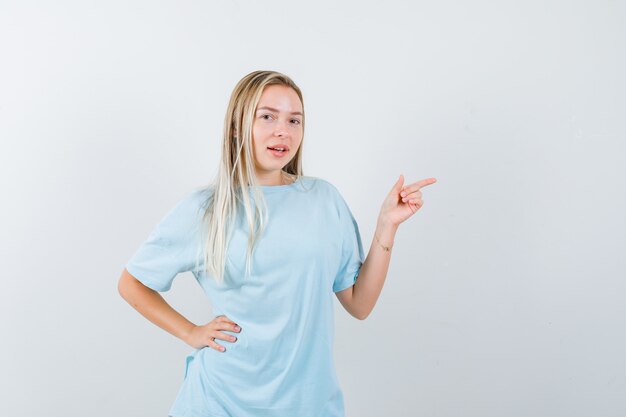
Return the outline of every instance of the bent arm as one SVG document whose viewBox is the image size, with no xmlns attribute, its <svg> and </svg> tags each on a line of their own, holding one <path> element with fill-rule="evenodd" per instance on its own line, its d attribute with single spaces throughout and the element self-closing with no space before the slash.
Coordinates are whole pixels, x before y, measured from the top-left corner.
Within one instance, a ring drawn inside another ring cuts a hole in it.
<svg viewBox="0 0 626 417">
<path fill-rule="evenodd" d="M 178 338 L 187 343 L 188 337 L 195 325 L 171 307 L 157 291 L 147 287 L 124 269 L 118 283 L 118 290 L 123 299 L 125 300 L 142 315 L 154 324 Z"/>
<path fill-rule="evenodd" d="M 374 236 L 367 256 L 361 267 L 354 285 L 342 291 L 335 293 L 343 307 L 354 317 L 363 320 L 370 314 L 373 309 L 382 290 L 388 270 L 391 255 L 391 251 L 384 250 L 381 245 L 392 246 L 398 226 L 385 223 L 379 218 Z M 380 243 L 376 239 L 377 235 Z"/>
</svg>

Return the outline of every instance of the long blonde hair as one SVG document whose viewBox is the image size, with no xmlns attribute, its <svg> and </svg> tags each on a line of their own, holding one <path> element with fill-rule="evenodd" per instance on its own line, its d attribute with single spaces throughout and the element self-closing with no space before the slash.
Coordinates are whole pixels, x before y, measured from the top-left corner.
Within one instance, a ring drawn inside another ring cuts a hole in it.
<svg viewBox="0 0 626 417">
<path fill-rule="evenodd" d="M 269 85 L 283 85 L 292 88 L 297 94 L 303 107 L 302 125 L 303 133 L 305 121 L 303 97 L 300 88 L 287 76 L 275 71 L 254 71 L 242 78 L 235 87 L 231 95 L 224 122 L 222 156 L 217 176 L 209 186 L 213 189 L 206 206 L 203 218 L 204 229 L 206 233 L 204 254 L 205 270 L 208 276 L 213 276 L 219 284 L 223 282 L 227 251 L 239 208 L 238 203 L 243 204 L 249 230 L 246 264 L 246 276 L 250 273 L 252 256 L 258 237 L 262 234 L 267 222 L 267 208 L 263 194 L 257 187 L 253 149 L 252 130 L 255 112 L 265 87 Z M 302 141 L 296 153 L 283 169 L 283 173 L 296 181 L 302 176 Z M 255 204 L 253 210 L 247 186 L 251 186 Z"/>
</svg>

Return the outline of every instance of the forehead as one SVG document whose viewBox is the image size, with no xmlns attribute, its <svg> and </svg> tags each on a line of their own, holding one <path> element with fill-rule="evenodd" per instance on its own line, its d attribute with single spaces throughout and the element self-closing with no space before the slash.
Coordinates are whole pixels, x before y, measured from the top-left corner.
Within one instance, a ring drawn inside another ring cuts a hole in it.
<svg viewBox="0 0 626 417">
<path fill-rule="evenodd" d="M 282 85 L 268 85 L 264 90 L 257 106 L 257 109 L 261 107 L 271 107 L 280 111 L 289 112 L 302 112 L 302 104 L 295 90 L 290 87 Z"/>
</svg>

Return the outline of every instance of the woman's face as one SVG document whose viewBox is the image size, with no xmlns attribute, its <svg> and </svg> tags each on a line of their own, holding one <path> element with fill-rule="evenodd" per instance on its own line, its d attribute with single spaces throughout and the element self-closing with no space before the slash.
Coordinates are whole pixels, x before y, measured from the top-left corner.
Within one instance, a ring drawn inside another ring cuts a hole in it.
<svg viewBox="0 0 626 417">
<path fill-rule="evenodd" d="M 281 170 L 295 155 L 302 140 L 303 134 L 302 122 L 303 118 L 303 107 L 297 94 L 292 88 L 281 85 L 268 85 L 264 90 L 257 106 L 252 129 L 255 164 L 257 176 L 261 182 L 280 183 Z M 282 151 L 270 149 L 271 148 L 284 148 Z"/>
</svg>

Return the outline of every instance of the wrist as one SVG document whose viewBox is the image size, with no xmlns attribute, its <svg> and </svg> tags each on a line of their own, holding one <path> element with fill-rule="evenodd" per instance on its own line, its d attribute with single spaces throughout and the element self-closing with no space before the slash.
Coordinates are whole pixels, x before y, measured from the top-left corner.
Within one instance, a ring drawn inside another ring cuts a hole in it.
<svg viewBox="0 0 626 417">
<path fill-rule="evenodd" d="M 385 234 L 390 233 L 395 234 L 398 228 L 398 225 L 393 223 L 390 221 L 382 217 L 379 217 L 377 221 L 376 230 L 379 233 L 383 233 Z"/>
<path fill-rule="evenodd" d="M 397 225 L 392 224 L 384 220 L 379 218 L 376 229 L 374 233 L 374 237 L 378 246 L 383 250 L 390 253 L 392 247 L 393 247 L 395 236 L 397 229 Z"/>
<path fill-rule="evenodd" d="M 393 242 L 385 244 L 382 243 L 379 238 L 377 234 L 375 232 L 375 239 L 378 245 L 383 251 L 390 252 L 393 246 Z"/>
<path fill-rule="evenodd" d="M 190 344 L 191 335 L 196 326 L 195 324 L 191 323 L 189 323 L 184 329 L 181 335 L 180 339 L 184 342 L 188 344 Z"/>
</svg>

